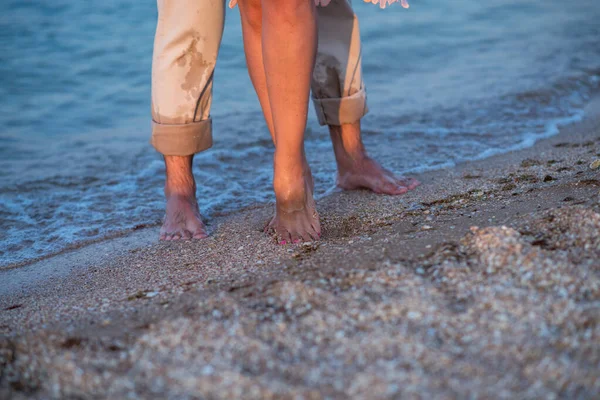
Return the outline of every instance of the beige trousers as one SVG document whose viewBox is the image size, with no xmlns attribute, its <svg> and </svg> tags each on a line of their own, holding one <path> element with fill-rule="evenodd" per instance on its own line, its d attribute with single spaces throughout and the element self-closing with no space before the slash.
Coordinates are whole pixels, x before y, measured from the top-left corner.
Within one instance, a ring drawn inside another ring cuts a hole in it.
<svg viewBox="0 0 600 400">
<path fill-rule="evenodd" d="M 155 37 L 152 70 L 152 144 L 161 154 L 184 156 L 203 151 L 212 146 L 212 124 L 210 116 L 214 70 L 223 31 L 225 11 L 225 0 L 158 0 L 158 23 Z M 349 0 L 332 0 L 328 7 L 318 7 L 319 42 L 312 83 L 312 97 L 320 125 L 337 125 L 356 122 L 368 112 L 361 68 L 361 47 L 358 21 Z"/>
</svg>

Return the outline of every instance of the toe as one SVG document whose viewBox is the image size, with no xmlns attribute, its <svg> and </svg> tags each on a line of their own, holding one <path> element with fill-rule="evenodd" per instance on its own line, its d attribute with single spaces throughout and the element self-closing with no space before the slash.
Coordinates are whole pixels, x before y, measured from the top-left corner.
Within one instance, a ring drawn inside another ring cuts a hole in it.
<svg viewBox="0 0 600 400">
<path fill-rule="evenodd" d="M 190 240 L 191 239 L 193 235 L 192 234 L 189 230 L 186 229 L 182 231 L 181 234 L 182 239 L 186 240 Z"/>
<path fill-rule="evenodd" d="M 274 218 L 271 218 L 265 225 L 263 231 L 266 233 L 272 233 L 274 230 Z"/>
<path fill-rule="evenodd" d="M 283 245 L 287 244 L 292 243 L 291 237 L 289 233 L 290 232 L 288 232 L 284 230 L 279 230 L 276 235 L 276 239 L 278 244 L 283 244 Z"/>
<path fill-rule="evenodd" d="M 177 232 L 172 235 L 172 239 L 170 240 L 180 240 L 182 238 L 182 234 L 179 232 Z"/>
<path fill-rule="evenodd" d="M 193 234 L 193 239 L 203 239 L 209 236 L 208 235 L 205 231 L 198 231 Z"/>
<path fill-rule="evenodd" d="M 410 180 L 410 185 L 409 183 L 408 187 L 410 190 L 414 189 L 422 184 L 417 180 L 413 178 L 409 178 Z"/>
<path fill-rule="evenodd" d="M 400 185 L 394 182 L 385 182 L 377 191 L 378 193 L 392 195 L 398 195 L 406 193 L 408 190 L 407 186 Z"/>
<path fill-rule="evenodd" d="M 160 232 L 159 240 L 163 240 L 162 241 L 166 240 L 167 235 L 166 234 L 165 232 Z"/>
<path fill-rule="evenodd" d="M 296 232 L 291 235 L 291 240 L 293 244 L 296 244 L 301 242 L 305 239 L 303 239 L 303 235 L 299 233 Z"/>
<path fill-rule="evenodd" d="M 313 222 L 311 225 L 311 229 L 308 231 L 310 235 L 315 241 L 320 239 L 321 237 L 321 231 L 320 222 L 318 218 L 318 216 Z"/>
<path fill-rule="evenodd" d="M 305 242 L 312 242 L 318 240 L 318 236 L 316 232 L 313 230 L 308 230 L 302 233 L 302 240 Z"/>
<path fill-rule="evenodd" d="M 309 242 L 315 241 L 319 240 L 320 236 L 320 229 L 318 225 L 318 223 L 314 224 L 309 224 L 303 232 L 302 237 L 304 241 Z"/>
<path fill-rule="evenodd" d="M 415 188 L 420 185 L 420 182 L 413 178 L 407 177 L 400 177 L 395 179 L 398 185 L 406 187 L 410 190 L 414 189 Z"/>
<path fill-rule="evenodd" d="M 401 195 L 407 193 L 409 189 L 406 187 L 402 186 L 398 186 L 393 193 L 390 194 L 395 195 Z"/>
</svg>

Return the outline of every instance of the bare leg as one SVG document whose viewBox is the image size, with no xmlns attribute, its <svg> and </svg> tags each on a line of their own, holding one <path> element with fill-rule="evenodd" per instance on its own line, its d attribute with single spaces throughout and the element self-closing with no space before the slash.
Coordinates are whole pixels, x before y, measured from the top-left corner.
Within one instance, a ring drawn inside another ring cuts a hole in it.
<svg viewBox="0 0 600 400">
<path fill-rule="evenodd" d="M 203 224 L 201 218 L 196 198 L 196 186 L 192 171 L 192 166 L 193 156 L 165 156 L 166 175 L 165 194 L 167 202 L 165 219 L 162 227 L 160 231 L 160 240 L 198 239 L 205 238 L 207 235 Z"/>
<path fill-rule="evenodd" d="M 247 65 L 249 74 L 258 98 L 270 133 L 274 144 L 276 145 L 272 114 L 267 89 L 267 85 L 263 59 L 262 34 L 262 20 L 263 16 L 261 2 L 260 0 L 241 0 L 238 5 L 240 11 L 242 26 L 244 47 Z"/>
<path fill-rule="evenodd" d="M 316 240 L 320 235 L 320 226 L 313 197 L 313 182 L 304 151 L 304 142 L 310 85 L 317 40 L 314 0 L 267 1 L 245 0 L 240 1 L 244 33 L 245 50 L 251 77 L 259 98 L 276 147 L 274 158 L 274 188 L 276 196 L 276 214 L 267 228 L 274 231 L 280 243 Z M 262 63 L 256 49 L 262 49 Z"/>
<path fill-rule="evenodd" d="M 385 169 L 374 160 L 368 156 L 362 142 L 360 121 L 352 124 L 346 124 L 339 126 L 329 126 L 330 133 L 338 168 L 337 186 L 347 190 L 367 189 L 377 193 L 392 195 L 402 194 L 417 187 L 420 183 L 413 178 L 397 177 L 391 172 Z"/>
</svg>

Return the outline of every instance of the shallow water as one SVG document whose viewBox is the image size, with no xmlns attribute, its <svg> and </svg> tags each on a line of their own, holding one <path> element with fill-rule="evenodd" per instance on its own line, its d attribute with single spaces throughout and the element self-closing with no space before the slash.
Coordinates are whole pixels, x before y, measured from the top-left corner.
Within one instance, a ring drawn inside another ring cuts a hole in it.
<svg viewBox="0 0 600 400">
<path fill-rule="evenodd" d="M 155 3 L 108 0 L 99 4 L 62 0 L 39 2 L 7 0 L 0 18 L 0 228 L 0 266 L 8 266 L 57 252 L 67 247 L 161 220 L 163 209 L 162 187 L 164 170 L 160 156 L 149 146 L 150 68 L 156 10 Z M 451 2 L 413 1 L 408 11 L 396 5 L 385 10 L 356 1 L 355 7 L 360 19 L 363 44 L 363 68 L 369 94 L 370 113 L 363 121 L 366 143 L 372 154 L 399 174 L 451 166 L 459 161 L 479 158 L 533 144 L 536 139 L 555 134 L 557 125 L 578 119 L 591 95 L 600 85 L 600 4 L 595 0 L 558 1 L 456 0 Z M 195 166 L 202 211 L 208 218 L 273 199 L 270 186 L 272 145 L 245 69 L 237 10 L 229 12 L 215 82 L 214 116 L 215 148 L 198 156 Z M 319 196 L 333 189 L 335 166 L 326 130 L 310 114 L 307 148 Z"/>
</svg>

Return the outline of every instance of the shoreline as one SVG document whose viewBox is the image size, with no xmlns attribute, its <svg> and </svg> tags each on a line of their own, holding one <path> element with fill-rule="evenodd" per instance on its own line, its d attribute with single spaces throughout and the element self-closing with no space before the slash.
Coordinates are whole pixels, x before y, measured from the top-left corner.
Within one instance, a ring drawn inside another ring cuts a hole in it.
<svg viewBox="0 0 600 400">
<path fill-rule="evenodd" d="M 573 397 L 591 398 L 600 393 L 600 381 L 593 366 L 598 361 L 600 270 L 596 257 L 600 257 L 600 170 L 589 165 L 600 158 L 600 98 L 592 100 L 582 121 L 559 128 L 559 134 L 538 141 L 531 147 L 416 175 L 424 185 L 400 197 L 385 197 L 363 191 L 334 193 L 318 200 L 324 233 L 321 241 L 311 245 L 277 246 L 259 230 L 272 211 L 268 204 L 211 219 L 212 236 L 199 242 L 157 243 L 157 227 L 141 229 L 123 237 L 102 241 L 25 266 L 0 272 L 4 287 L 0 288 L 0 365 L 11 370 L 10 378 L 0 376 L 0 394 L 76 395 L 123 396 L 131 390 L 140 395 L 235 397 L 236 390 L 256 390 L 256 397 L 303 395 L 308 398 L 359 396 L 371 392 L 382 398 L 421 393 L 457 398 L 475 394 L 486 397 Z M 109 377 L 95 371 L 89 360 L 98 359 Z M 127 387 L 125 377 L 135 382 L 134 389 Z M 384 360 L 398 362 L 384 368 Z M 18 360 L 34 360 L 31 366 Z M 207 365 L 217 372 L 205 373 Z"/>
<path fill-rule="evenodd" d="M 476 162 L 514 152 L 525 150 L 534 146 L 539 142 L 558 135 L 562 127 L 567 127 L 581 122 L 587 112 L 583 109 L 571 116 L 553 119 L 548 125 L 545 132 L 537 137 L 527 137 L 520 142 L 506 149 L 490 149 L 472 158 L 458 161 L 434 167 L 419 167 L 406 171 L 405 174 L 417 176 L 459 167 L 463 164 Z M 61 259 L 71 253 L 77 253 L 86 248 L 96 246 L 103 247 L 106 243 L 130 242 L 126 239 L 133 236 L 138 236 L 139 232 L 147 232 L 151 230 L 155 230 L 160 227 L 161 222 L 144 223 L 125 230 L 110 232 L 102 237 L 72 243 L 61 249 L 41 256 L 7 264 L 0 266 L 0 274 L 6 271 L 22 268 L 28 268 L 38 264 L 43 269 L 47 261 L 57 258 Z M 204 221 L 209 228 L 214 220 L 220 221 L 257 208 L 271 207 L 273 203 L 254 203 L 240 209 L 223 213 L 219 213 Z M 341 191 L 334 185 L 315 200 L 319 201 Z M 138 245 L 153 243 L 152 239 L 148 238 Z M 598 101 L 597 96 L 592 96 L 591 104 Z M 0 295 L 7 291 L 0 287 Z M 122 250 L 129 248 L 133 244 L 129 243 Z"/>
<path fill-rule="evenodd" d="M 71 264 L 74 259 L 81 263 L 81 258 L 90 258 L 101 255 L 107 247 L 120 254 L 133 248 L 138 248 L 158 242 L 150 235 L 160 227 L 161 222 L 153 224 L 149 223 L 140 225 L 126 230 L 110 233 L 103 237 L 86 241 L 71 244 L 63 249 L 35 258 L 0 266 L 0 276 L 7 272 L 5 282 L 13 277 L 27 275 L 25 271 L 44 271 L 53 270 L 57 273 L 53 276 L 66 276 L 73 268 L 65 268 L 65 263 Z M 594 96 L 588 105 L 574 116 L 558 118 L 552 121 L 546 133 L 539 137 L 533 139 L 533 144 L 518 143 L 509 149 L 495 151 L 491 149 L 472 159 L 459 161 L 449 166 L 442 166 L 431 169 L 418 167 L 418 171 L 409 171 L 405 173 L 418 178 L 442 171 L 459 168 L 465 164 L 475 163 L 512 153 L 524 151 L 534 147 L 541 141 L 550 139 L 560 134 L 561 129 L 580 123 L 586 114 L 598 112 L 589 110 L 597 108 L 600 101 L 600 96 Z M 273 207 L 272 203 L 250 204 L 239 210 L 217 215 L 204 222 L 210 229 L 213 225 L 217 225 L 230 218 L 258 209 Z M 342 192 L 337 187 L 333 186 L 317 199 L 318 202 Z M 14 285 L 10 287 L 0 287 L 0 296 L 8 293 L 16 287 Z"/>
</svg>

